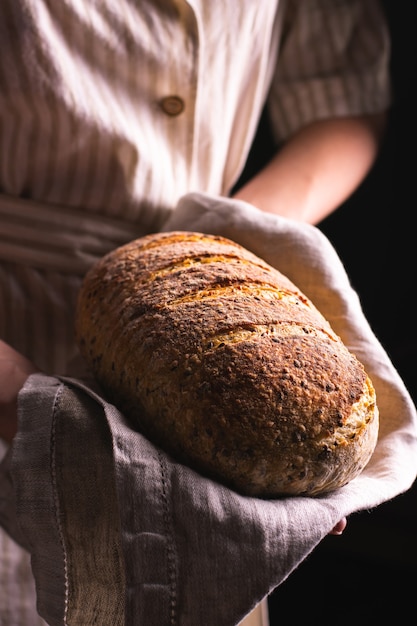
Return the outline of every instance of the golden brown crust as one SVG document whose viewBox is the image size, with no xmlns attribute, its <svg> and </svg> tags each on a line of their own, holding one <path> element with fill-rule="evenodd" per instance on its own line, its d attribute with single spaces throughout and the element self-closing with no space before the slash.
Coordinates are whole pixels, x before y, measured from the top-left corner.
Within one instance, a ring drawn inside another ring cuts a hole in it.
<svg viewBox="0 0 417 626">
<path fill-rule="evenodd" d="M 246 494 L 268 497 L 301 494 L 314 495 L 338 488 L 356 476 L 368 462 L 377 441 L 378 414 L 373 386 L 360 362 L 350 353 L 322 315 L 288 278 L 242 247 L 226 239 L 194 233 L 173 232 L 143 237 L 107 255 L 88 273 L 80 293 L 76 329 L 80 349 L 97 379 L 112 400 L 147 436 L 178 459 Z"/>
</svg>

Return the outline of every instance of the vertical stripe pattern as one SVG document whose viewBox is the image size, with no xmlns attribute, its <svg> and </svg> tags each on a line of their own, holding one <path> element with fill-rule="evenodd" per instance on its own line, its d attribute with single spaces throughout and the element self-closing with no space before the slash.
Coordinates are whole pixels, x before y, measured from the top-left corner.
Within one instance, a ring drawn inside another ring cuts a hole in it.
<svg viewBox="0 0 417 626">
<path fill-rule="evenodd" d="M 377 0 L 308 0 L 302 3 L 292 0 L 288 0 L 288 6 L 279 55 L 270 92 L 269 105 L 274 131 L 279 142 L 285 140 L 301 126 L 316 120 L 334 116 L 358 115 L 383 110 L 389 106 L 390 98 L 389 76 L 387 70 L 390 52 L 390 44 L 386 22 Z"/>
<path fill-rule="evenodd" d="M 180 196 L 191 189 L 226 194 L 242 168 L 258 119 L 267 85 L 276 2 L 265 1 L 236 4 L 193 2 L 159 2 L 157 8 L 148 0 L 137 4 L 124 0 L 116 4 L 111 0 L 67 0 L 57 3 L 50 0 L 5 0 L 0 61 L 0 124 L 10 132 L 0 137 L 0 190 L 7 194 L 28 197 L 41 201 L 78 207 L 109 216 L 117 215 L 144 224 L 149 230 L 156 229 Z M 174 116 L 167 115 L 161 107 L 163 97 L 177 95 L 185 102 L 184 113 Z M 237 110 L 248 128 L 235 137 L 233 133 Z M 223 180 L 226 165 L 231 168 L 233 179 Z"/>
</svg>

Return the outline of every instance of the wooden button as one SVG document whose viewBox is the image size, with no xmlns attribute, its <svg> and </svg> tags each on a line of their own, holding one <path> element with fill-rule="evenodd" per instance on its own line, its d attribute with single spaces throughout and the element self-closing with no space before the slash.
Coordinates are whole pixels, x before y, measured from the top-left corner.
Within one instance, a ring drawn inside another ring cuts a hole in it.
<svg viewBox="0 0 417 626">
<path fill-rule="evenodd" d="M 160 105 L 162 109 L 167 115 L 172 116 L 176 116 L 183 112 L 185 105 L 184 101 L 178 96 L 171 95 L 164 98 L 160 101 Z"/>
</svg>

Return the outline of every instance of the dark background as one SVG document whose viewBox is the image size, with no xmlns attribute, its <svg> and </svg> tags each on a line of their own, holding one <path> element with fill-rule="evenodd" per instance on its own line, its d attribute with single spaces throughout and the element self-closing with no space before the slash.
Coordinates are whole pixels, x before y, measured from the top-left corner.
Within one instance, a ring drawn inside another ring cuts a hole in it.
<svg viewBox="0 0 417 626">
<path fill-rule="evenodd" d="M 416 146 L 416 3 L 385 0 L 383 4 L 390 26 L 392 46 L 391 68 L 394 91 L 394 100 L 382 149 L 375 165 L 363 184 L 348 201 L 319 226 L 334 245 L 361 300 L 362 306 L 375 334 L 381 342 L 404 381 L 413 399 L 417 404 L 417 316 L 414 302 L 417 285 L 417 245 L 414 213 L 416 209 L 415 192 L 417 178 L 415 152 Z M 417 481 L 410 490 L 373 510 L 352 515 L 343 536 L 328 536 L 285 582 L 273 592 L 269 600 L 270 626 L 307 624 L 313 626 L 375 625 L 381 622 L 402 625 L 412 622 L 417 604 Z M 264 116 L 245 174 L 249 175 L 259 166 L 271 147 L 267 120 Z"/>
</svg>

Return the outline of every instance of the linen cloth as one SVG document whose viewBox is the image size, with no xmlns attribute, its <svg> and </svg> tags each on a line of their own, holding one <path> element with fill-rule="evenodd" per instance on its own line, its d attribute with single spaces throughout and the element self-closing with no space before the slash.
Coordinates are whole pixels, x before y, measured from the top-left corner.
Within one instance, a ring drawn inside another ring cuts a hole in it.
<svg viewBox="0 0 417 626">
<path fill-rule="evenodd" d="M 50 625 L 109 624 L 170 626 L 233 626 L 292 572 L 343 516 L 374 507 L 409 489 L 417 474 L 417 418 L 415 408 L 402 381 L 363 315 L 359 300 L 332 245 L 317 228 L 263 213 L 246 203 L 197 193 L 184 196 L 163 230 L 193 230 L 226 236 L 247 247 L 288 276 L 316 305 L 350 349 L 361 359 L 375 386 L 380 413 L 380 433 L 375 453 L 361 475 L 334 493 L 314 498 L 298 497 L 269 500 L 244 497 L 178 463 L 136 431 L 112 404 L 107 403 L 94 383 L 65 377 L 31 376 L 20 395 L 20 430 L 8 459 L 13 479 L 9 482 L 8 521 L 17 516 L 19 531 L 13 536 L 31 552 L 40 613 Z"/>
</svg>

